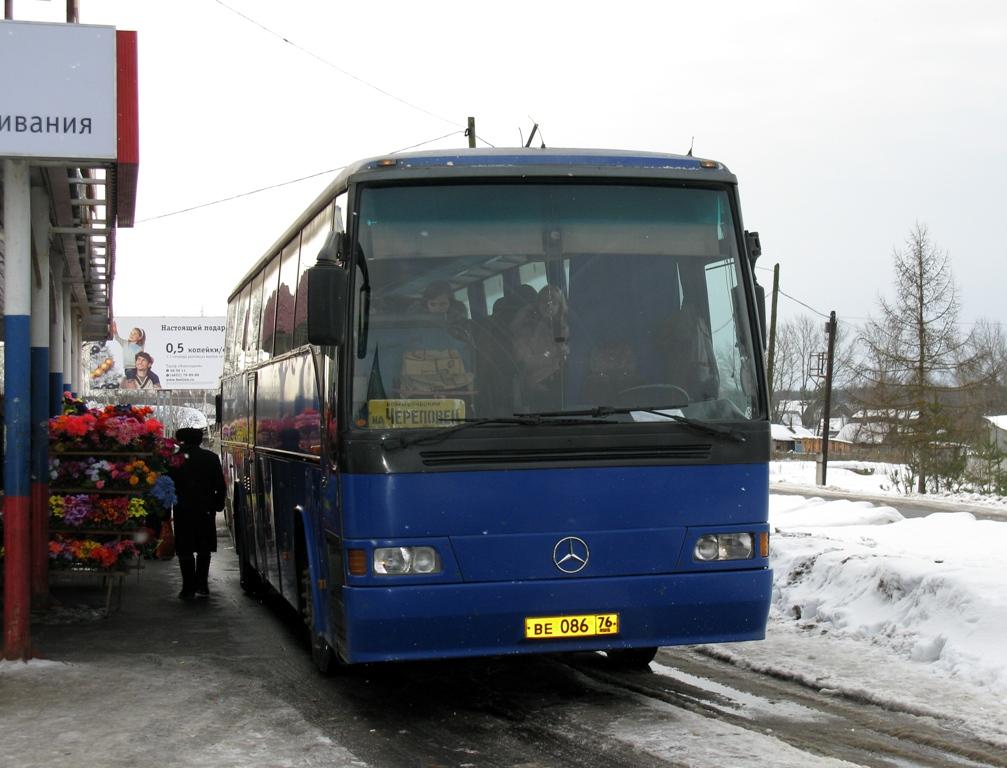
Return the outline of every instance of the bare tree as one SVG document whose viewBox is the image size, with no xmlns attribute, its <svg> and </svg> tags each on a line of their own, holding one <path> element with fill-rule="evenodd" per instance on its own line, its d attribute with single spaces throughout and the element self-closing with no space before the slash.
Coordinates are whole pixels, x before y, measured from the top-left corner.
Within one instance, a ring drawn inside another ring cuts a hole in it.
<svg viewBox="0 0 1007 768">
<path fill-rule="evenodd" d="M 961 429 L 971 437 L 973 443 L 983 443 L 988 427 L 982 417 L 1007 413 L 1007 338 L 1001 325 L 980 319 L 975 325 L 961 355 L 956 373 L 956 381 L 966 413 Z"/>
<path fill-rule="evenodd" d="M 814 363 L 813 356 L 823 348 L 817 322 L 808 315 L 801 315 L 780 324 L 777 329 L 776 354 L 774 365 L 774 380 L 771 384 L 774 392 L 779 394 L 774 399 L 776 410 L 774 420 L 780 420 L 783 400 L 797 399 L 801 406 L 802 424 L 807 403 L 816 384 L 812 376 Z M 791 398 L 783 398 L 784 393 Z"/>
<path fill-rule="evenodd" d="M 782 415 L 780 406 L 784 399 L 783 394 L 788 394 L 800 401 L 802 424 L 814 429 L 820 421 L 824 400 L 824 381 L 820 376 L 818 358 L 827 352 L 826 322 L 805 314 L 782 323 L 778 328 L 772 389 L 775 394 L 773 420 L 779 422 Z M 855 335 L 852 339 L 841 321 L 837 329 L 833 367 L 834 389 L 846 384 L 853 369 Z"/>
<path fill-rule="evenodd" d="M 935 472 L 942 450 L 936 441 L 947 440 L 948 420 L 946 394 L 954 389 L 954 378 L 965 347 L 956 325 L 959 311 L 958 292 L 952 273 L 948 255 L 933 245 L 926 226 L 917 223 L 905 241 L 905 249 L 894 249 L 895 300 L 880 299 L 882 317 L 868 322 L 861 336 L 866 359 L 863 372 L 874 403 L 891 421 L 891 435 L 907 453 L 907 459 L 915 471 L 918 492 L 926 493 L 928 475 Z"/>
<path fill-rule="evenodd" d="M 964 387 L 977 382 L 993 388 L 1007 388 L 1007 337 L 1001 325 L 982 318 L 975 325 L 964 347 L 958 364 L 957 377 L 960 385 Z"/>
<path fill-rule="evenodd" d="M 785 409 L 794 393 L 802 388 L 802 375 L 801 356 L 794 320 L 789 320 L 779 324 L 776 335 L 773 379 L 770 383 L 770 388 L 773 395 L 773 409 L 770 417 L 774 423 L 783 423 Z"/>
</svg>

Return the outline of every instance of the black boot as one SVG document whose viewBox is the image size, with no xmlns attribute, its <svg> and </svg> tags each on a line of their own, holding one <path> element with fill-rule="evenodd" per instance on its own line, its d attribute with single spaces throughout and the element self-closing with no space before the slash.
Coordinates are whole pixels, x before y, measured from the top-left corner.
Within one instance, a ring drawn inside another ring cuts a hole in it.
<svg viewBox="0 0 1007 768">
<path fill-rule="evenodd" d="M 178 557 L 179 566 L 182 577 L 182 588 L 178 595 L 180 599 L 188 600 L 195 597 L 196 571 L 196 565 L 195 560 L 192 554 L 185 555 L 179 554 Z"/>
<path fill-rule="evenodd" d="M 197 553 L 195 569 L 195 594 L 199 597 L 208 597 L 210 593 L 208 586 L 208 576 L 211 556 L 209 552 Z"/>
</svg>

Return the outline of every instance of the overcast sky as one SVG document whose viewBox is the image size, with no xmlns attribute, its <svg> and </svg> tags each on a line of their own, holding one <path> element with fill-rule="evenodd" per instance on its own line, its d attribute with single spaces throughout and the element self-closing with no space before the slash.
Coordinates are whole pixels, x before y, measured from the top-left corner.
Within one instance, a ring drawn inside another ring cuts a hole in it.
<svg viewBox="0 0 1007 768">
<path fill-rule="evenodd" d="M 223 314 L 230 289 L 336 173 L 175 215 L 166 214 L 340 167 L 355 160 L 422 144 L 425 149 L 463 147 L 466 116 L 475 116 L 481 145 L 517 146 L 537 121 L 547 146 L 620 148 L 685 153 L 694 137 L 695 155 L 719 159 L 738 175 L 746 227 L 762 233 L 761 280 L 770 288 L 772 264 L 780 263 L 782 291 L 822 313 L 835 309 L 843 322 L 877 314 L 879 292 L 890 292 L 893 254 L 917 222 L 927 226 L 934 242 L 949 254 L 961 296 L 963 328 L 981 317 L 1007 323 L 1002 178 L 1007 167 L 1007 4 L 996 0 L 792 2 L 592 2 L 329 2 L 302 0 L 178 0 L 174 2 L 80 0 L 80 21 L 138 31 L 141 157 L 134 229 L 119 232 L 114 312 L 124 315 Z M 15 20 L 61 20 L 64 2 L 14 0 Z M 790 298 L 781 297 L 781 318 L 810 311 Z"/>
</svg>

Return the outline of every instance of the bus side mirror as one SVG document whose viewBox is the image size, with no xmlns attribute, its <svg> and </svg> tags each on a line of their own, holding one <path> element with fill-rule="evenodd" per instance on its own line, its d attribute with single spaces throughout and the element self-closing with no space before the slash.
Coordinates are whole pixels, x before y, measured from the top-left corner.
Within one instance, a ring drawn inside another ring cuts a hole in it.
<svg viewBox="0 0 1007 768">
<path fill-rule="evenodd" d="M 219 427 L 222 423 L 222 395 L 219 393 L 217 393 L 214 398 L 215 412 L 215 424 Z"/>
<path fill-rule="evenodd" d="M 758 312 L 758 318 L 760 325 L 763 349 L 767 348 L 766 306 L 765 292 L 765 288 L 756 281 L 755 284 L 755 295 Z"/>
<path fill-rule="evenodd" d="M 762 253 L 760 237 L 758 231 L 744 231 L 746 251 L 752 268 L 755 291 L 755 297 L 758 311 L 763 348 L 766 349 L 767 343 L 766 308 L 765 291 L 754 275 L 756 262 Z"/>
<path fill-rule="evenodd" d="M 745 230 L 745 242 L 748 253 L 749 261 L 753 267 L 762 253 L 760 237 L 757 231 L 753 232 Z"/>
<path fill-rule="evenodd" d="M 307 270 L 307 329 L 308 341 L 313 344 L 323 346 L 338 346 L 345 343 L 347 327 L 346 318 L 346 297 L 349 275 L 347 271 L 335 262 L 320 259 L 318 263 Z"/>
</svg>

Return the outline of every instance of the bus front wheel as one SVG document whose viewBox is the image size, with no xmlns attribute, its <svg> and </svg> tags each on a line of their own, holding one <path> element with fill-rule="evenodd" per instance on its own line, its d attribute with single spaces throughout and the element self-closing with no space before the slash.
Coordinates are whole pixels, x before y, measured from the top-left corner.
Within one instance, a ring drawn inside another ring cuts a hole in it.
<svg viewBox="0 0 1007 768">
<path fill-rule="evenodd" d="M 335 673 L 341 665 L 335 652 L 324 637 L 314 630 L 314 612 L 309 569 L 305 566 L 300 573 L 301 612 L 306 628 L 307 637 L 311 652 L 313 662 L 320 673 L 327 676 Z"/>
</svg>

